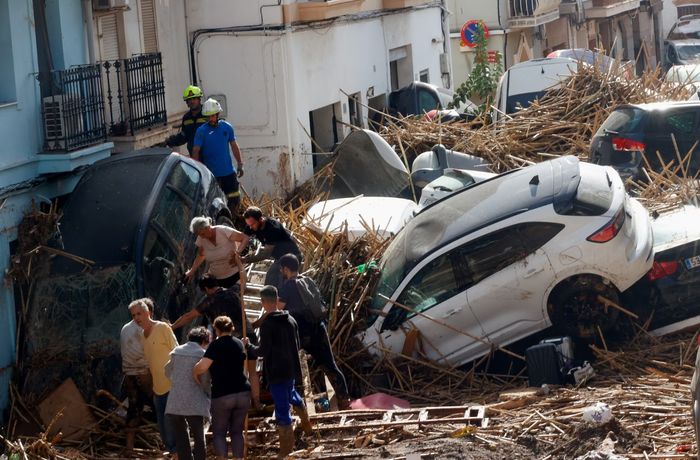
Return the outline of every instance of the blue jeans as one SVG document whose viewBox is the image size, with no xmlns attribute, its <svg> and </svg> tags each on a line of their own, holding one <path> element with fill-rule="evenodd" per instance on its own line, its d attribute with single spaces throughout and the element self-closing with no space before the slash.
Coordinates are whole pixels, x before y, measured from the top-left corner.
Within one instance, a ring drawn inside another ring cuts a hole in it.
<svg viewBox="0 0 700 460">
<path fill-rule="evenodd" d="M 296 390 L 294 386 L 294 379 L 292 379 L 281 383 L 273 384 L 269 384 L 269 389 L 274 401 L 275 409 L 275 417 L 278 425 L 281 426 L 292 425 L 292 420 L 290 411 L 291 409 L 290 405 L 303 407 L 304 403 L 303 399 Z"/>
<path fill-rule="evenodd" d="M 164 444 L 167 451 L 172 453 L 176 453 L 176 440 L 175 429 L 170 420 L 165 415 L 165 411 L 169 393 L 166 393 L 162 395 L 154 395 L 154 405 L 161 439 Z"/>
</svg>

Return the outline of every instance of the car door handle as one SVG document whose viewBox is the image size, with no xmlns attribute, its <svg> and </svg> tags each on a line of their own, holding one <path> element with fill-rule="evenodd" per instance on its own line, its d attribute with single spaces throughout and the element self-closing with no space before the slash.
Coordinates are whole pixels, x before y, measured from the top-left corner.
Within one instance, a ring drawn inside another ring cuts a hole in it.
<svg viewBox="0 0 700 460">
<path fill-rule="evenodd" d="M 532 268 L 526 272 L 525 273 L 523 276 L 524 278 L 528 278 L 537 274 L 543 271 L 544 271 L 544 267 L 540 267 L 538 268 Z"/>
<path fill-rule="evenodd" d="M 462 309 L 456 308 L 454 309 L 449 310 L 444 314 L 442 316 L 443 320 L 444 319 L 449 317 L 459 312 Z"/>
</svg>

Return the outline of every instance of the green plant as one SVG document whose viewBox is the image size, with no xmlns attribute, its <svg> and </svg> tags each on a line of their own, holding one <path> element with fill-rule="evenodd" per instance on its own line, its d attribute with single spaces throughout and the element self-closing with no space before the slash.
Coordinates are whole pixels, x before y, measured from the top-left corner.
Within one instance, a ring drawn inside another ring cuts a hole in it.
<svg viewBox="0 0 700 460">
<path fill-rule="evenodd" d="M 487 49 L 487 43 L 483 27 L 478 27 L 475 34 L 475 51 L 474 66 L 467 80 L 457 88 L 452 102 L 449 108 L 455 108 L 469 100 L 475 99 L 473 102 L 480 102 L 479 111 L 481 113 L 488 111 L 493 101 L 499 80 L 503 72 L 502 57 L 500 53 L 496 52 L 494 62 L 489 63 L 489 57 Z"/>
</svg>

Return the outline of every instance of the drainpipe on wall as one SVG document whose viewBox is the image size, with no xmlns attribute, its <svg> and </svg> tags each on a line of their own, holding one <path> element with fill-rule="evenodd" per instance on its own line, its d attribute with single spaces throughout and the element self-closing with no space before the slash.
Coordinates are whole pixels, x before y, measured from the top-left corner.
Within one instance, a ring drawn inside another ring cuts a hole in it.
<svg viewBox="0 0 700 460">
<path fill-rule="evenodd" d="M 296 115 L 296 103 L 290 103 L 290 91 L 289 87 L 293 72 L 290 72 L 290 66 L 292 62 L 290 58 L 290 52 L 292 36 L 292 32 L 289 25 L 285 25 L 283 37 L 284 41 L 284 45 L 282 48 L 283 56 L 282 77 L 285 105 L 287 109 L 286 123 L 287 141 L 289 152 L 289 162 L 291 177 L 291 183 L 292 189 L 295 187 L 296 175 L 295 169 L 296 165 L 294 149 L 292 143 L 292 128 L 298 130 Z"/>
<path fill-rule="evenodd" d="M 94 31 L 94 23 L 92 11 L 92 0 L 83 0 L 82 4 L 83 10 L 83 17 L 85 22 L 86 28 L 87 41 L 88 49 L 88 63 L 96 62 L 96 57 L 94 40 L 95 36 Z"/>
</svg>

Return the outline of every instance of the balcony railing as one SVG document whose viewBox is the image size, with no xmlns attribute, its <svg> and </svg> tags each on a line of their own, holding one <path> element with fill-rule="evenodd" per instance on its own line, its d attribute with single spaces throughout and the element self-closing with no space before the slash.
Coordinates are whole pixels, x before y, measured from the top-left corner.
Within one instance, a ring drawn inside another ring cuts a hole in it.
<svg viewBox="0 0 700 460">
<path fill-rule="evenodd" d="M 134 135 L 136 131 L 167 124 L 167 116 L 165 104 L 165 88 L 162 67 L 161 53 L 140 54 L 130 58 L 103 62 L 102 66 L 104 70 L 105 94 L 109 127 L 109 134 L 115 136 Z"/>
<path fill-rule="evenodd" d="M 560 0 L 509 0 L 509 9 L 508 26 L 511 28 L 528 28 L 538 26 L 555 20 L 559 18 L 559 8 Z"/>
<path fill-rule="evenodd" d="M 640 0 L 593 0 L 590 8 L 586 10 L 586 17 L 592 19 L 607 18 L 630 11 L 637 10 L 640 6 Z"/>
<path fill-rule="evenodd" d="M 74 67 L 64 70 L 58 70 L 38 74 L 42 93 L 42 118 L 44 122 L 44 150 L 49 151 L 70 151 L 102 142 L 109 136 L 133 136 L 138 132 L 160 125 L 167 126 L 167 114 L 165 104 L 165 88 L 160 53 L 138 55 L 124 59 Z"/>
<path fill-rule="evenodd" d="M 106 137 L 106 130 L 104 122 L 104 103 L 101 82 L 101 70 L 99 64 L 81 66 L 39 74 L 39 78 L 42 88 L 42 116 L 44 128 L 44 149 L 48 151 L 53 150 L 68 151 L 77 149 L 104 141 Z"/>
</svg>

